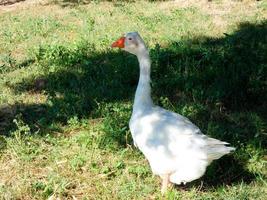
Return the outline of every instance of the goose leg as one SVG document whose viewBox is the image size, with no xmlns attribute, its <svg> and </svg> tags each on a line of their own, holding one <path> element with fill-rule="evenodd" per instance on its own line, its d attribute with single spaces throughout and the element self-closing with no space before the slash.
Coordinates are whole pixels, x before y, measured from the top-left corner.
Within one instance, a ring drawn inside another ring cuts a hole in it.
<svg viewBox="0 0 267 200">
<path fill-rule="evenodd" d="M 170 183 L 169 180 L 170 174 L 165 174 L 162 176 L 162 180 L 161 193 L 164 194 L 165 194 L 165 193 L 167 190 Z"/>
</svg>

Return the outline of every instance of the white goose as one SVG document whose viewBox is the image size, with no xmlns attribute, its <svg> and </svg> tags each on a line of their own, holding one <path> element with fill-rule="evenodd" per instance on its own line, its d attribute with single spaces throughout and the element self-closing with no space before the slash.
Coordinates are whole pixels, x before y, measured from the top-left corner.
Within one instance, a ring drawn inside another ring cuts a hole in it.
<svg viewBox="0 0 267 200">
<path fill-rule="evenodd" d="M 150 75 L 150 70 L 151 64 L 148 50 L 143 40 L 137 32 L 130 32 L 113 43 L 111 47 L 118 47 L 137 56 L 140 67 L 140 75 L 138 85 L 135 96 L 132 115 L 129 124 L 131 133 L 135 144 L 142 152 L 148 160 L 152 170 L 153 174 L 159 175 L 162 179 L 161 193 L 165 193 L 170 182 L 178 184 L 190 182 L 201 177 L 205 172 L 207 167 L 213 160 L 218 159 L 224 155 L 229 153 L 236 148 L 224 146 L 229 143 L 214 139 L 209 137 L 201 133 L 200 129 L 191 122 L 185 117 L 175 113 L 154 105 L 151 98 Z"/>
</svg>

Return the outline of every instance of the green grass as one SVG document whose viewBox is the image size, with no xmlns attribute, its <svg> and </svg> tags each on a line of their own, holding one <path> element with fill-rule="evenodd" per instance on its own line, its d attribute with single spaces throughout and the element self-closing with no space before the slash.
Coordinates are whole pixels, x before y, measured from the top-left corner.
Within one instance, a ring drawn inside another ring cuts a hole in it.
<svg viewBox="0 0 267 200">
<path fill-rule="evenodd" d="M 65 199 L 164 199 L 160 193 L 160 181 L 158 177 L 154 177 L 144 156 L 134 147 L 128 125 L 131 112 L 134 94 L 138 79 L 138 63 L 134 56 L 110 48 L 110 44 L 124 32 L 136 30 L 140 32 L 149 46 L 152 59 L 152 77 L 153 99 L 157 104 L 186 116 L 199 126 L 205 134 L 228 142 L 237 148 L 236 152 L 213 163 L 201 179 L 187 185 L 174 187 L 167 194 L 165 199 L 265 199 L 267 195 L 267 150 L 267 103 L 267 26 L 266 3 L 262 1 L 216 1 L 208 2 L 191 0 L 188 4 L 181 1 L 176 2 L 146 1 L 131 2 L 121 1 L 104 2 L 96 1 L 89 2 L 54 1 L 44 5 L 29 5 L 23 9 L 19 7 L 10 11 L 0 11 L 0 54 L 0 199 L 47 199 L 51 197 Z"/>
</svg>

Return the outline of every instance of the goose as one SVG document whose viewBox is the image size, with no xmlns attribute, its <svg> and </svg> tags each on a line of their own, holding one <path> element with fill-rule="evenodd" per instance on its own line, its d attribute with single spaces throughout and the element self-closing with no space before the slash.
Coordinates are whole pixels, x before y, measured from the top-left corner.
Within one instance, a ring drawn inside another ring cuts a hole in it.
<svg viewBox="0 0 267 200">
<path fill-rule="evenodd" d="M 163 195 L 170 185 L 190 182 L 203 176 L 208 165 L 213 161 L 235 150 L 235 148 L 227 146 L 228 143 L 204 135 L 199 128 L 195 125 L 187 118 L 179 114 L 167 110 L 158 106 L 154 105 L 151 97 L 150 74 L 151 63 L 148 49 L 138 32 L 129 32 L 112 43 L 111 47 L 116 47 L 135 55 L 136 55 L 139 63 L 140 72 L 138 84 L 134 100 L 133 109 L 129 124 L 130 131 L 135 145 L 144 155 L 148 161 L 153 174 L 160 176 L 162 180 L 161 191 Z"/>
</svg>

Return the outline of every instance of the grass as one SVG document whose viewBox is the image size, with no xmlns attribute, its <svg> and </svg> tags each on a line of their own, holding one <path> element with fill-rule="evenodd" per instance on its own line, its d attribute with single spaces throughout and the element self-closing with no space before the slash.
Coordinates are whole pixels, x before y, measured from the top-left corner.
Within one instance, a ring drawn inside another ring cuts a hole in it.
<svg viewBox="0 0 267 200">
<path fill-rule="evenodd" d="M 226 1 L 220 0 L 210 2 L 189 0 L 191 1 L 146 1 L 128 2 L 124 1 L 100 2 L 51 1 L 44 4 L 29 4 L 25 7 L 16 7 L 10 10 L 0 9 L 0 53 L 0 199 L 7 199 L 144 199 L 163 199 L 159 190 L 160 181 L 158 177 L 154 177 L 143 155 L 134 147 L 128 127 L 128 123 L 131 113 L 133 97 L 138 78 L 137 59 L 131 55 L 109 48 L 110 44 L 124 32 L 138 30 L 148 44 L 153 62 L 152 77 L 153 99 L 157 104 L 186 116 L 199 126 L 205 134 L 227 141 L 237 148 L 236 152 L 215 162 L 209 167 L 205 176 L 185 187 L 178 186 L 170 190 L 166 196 L 167 199 L 265 199 L 267 194 L 266 140 L 267 124 L 266 100 L 267 54 L 267 4 L 263 1 Z"/>
</svg>

